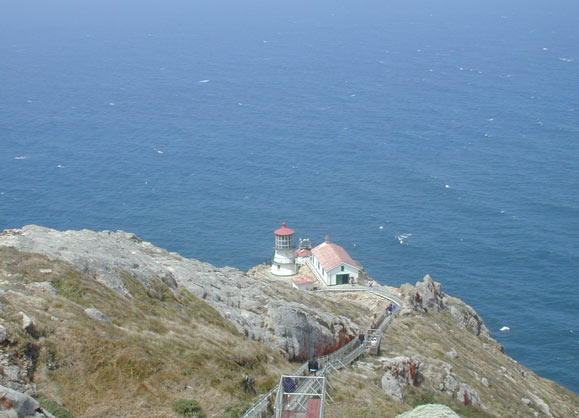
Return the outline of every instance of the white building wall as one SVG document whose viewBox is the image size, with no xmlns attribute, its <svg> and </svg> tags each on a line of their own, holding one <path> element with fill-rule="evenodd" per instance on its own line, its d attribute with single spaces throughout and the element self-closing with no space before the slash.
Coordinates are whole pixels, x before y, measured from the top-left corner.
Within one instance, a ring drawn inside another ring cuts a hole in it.
<svg viewBox="0 0 579 418">
<path fill-rule="evenodd" d="M 314 268 L 327 286 L 331 285 L 327 278 L 323 271 L 323 269 L 319 261 L 315 256 L 316 255 L 312 255 L 312 264 Z"/>
<path fill-rule="evenodd" d="M 356 280 L 358 276 L 359 269 L 344 263 L 343 263 L 333 268 L 329 273 L 329 282 L 333 285 L 337 285 L 337 274 L 347 274 L 354 277 Z M 345 268 L 342 272 L 342 265 Z"/>
<path fill-rule="evenodd" d="M 295 275 L 297 271 L 293 249 L 285 250 L 276 249 L 275 252 L 271 270 L 272 274 L 282 276 L 286 276 Z"/>
<path fill-rule="evenodd" d="M 357 279 L 358 275 L 359 269 L 346 263 L 342 263 L 334 268 L 330 271 L 326 271 L 320 263 L 318 259 L 313 254 L 312 259 L 312 264 L 317 271 L 319 275 L 327 286 L 332 286 L 337 284 L 337 279 L 336 275 L 341 274 L 347 274 Z M 345 268 L 342 272 L 342 265 Z"/>
</svg>

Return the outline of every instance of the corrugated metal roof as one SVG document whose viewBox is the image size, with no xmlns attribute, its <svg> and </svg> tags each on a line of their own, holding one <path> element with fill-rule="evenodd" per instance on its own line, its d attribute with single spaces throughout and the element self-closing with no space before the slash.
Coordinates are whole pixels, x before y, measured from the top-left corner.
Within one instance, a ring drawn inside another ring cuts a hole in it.
<svg viewBox="0 0 579 418">
<path fill-rule="evenodd" d="M 344 248 L 336 244 L 330 242 L 328 237 L 326 237 L 326 241 L 323 243 L 315 247 L 312 251 L 313 255 L 315 256 L 326 271 L 329 271 L 335 267 L 343 263 L 359 268 L 359 264 L 351 258 L 351 257 Z"/>
</svg>

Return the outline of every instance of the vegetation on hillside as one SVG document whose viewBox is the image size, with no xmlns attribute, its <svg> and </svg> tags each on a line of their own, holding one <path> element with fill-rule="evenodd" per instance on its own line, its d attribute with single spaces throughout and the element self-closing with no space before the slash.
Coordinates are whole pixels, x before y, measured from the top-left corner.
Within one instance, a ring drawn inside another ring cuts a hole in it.
<svg viewBox="0 0 579 418">
<path fill-rule="evenodd" d="M 11 249 L 0 247 L 0 276 L 3 280 L 2 316 L 12 343 L 0 349 L 9 352 L 14 358 L 31 360 L 33 367 L 30 374 L 42 399 L 51 406 L 63 406 L 77 416 L 174 416 L 175 401 L 197 401 L 202 411 L 210 416 L 231 416 L 231 411 L 244 410 L 257 396 L 244 390 L 243 377 L 249 374 L 254 380 L 254 388 L 258 393 L 267 391 L 276 384 L 280 374 L 293 368 L 284 358 L 272 350 L 243 336 L 211 307 L 180 287 L 174 294 L 159 280 L 152 280 L 148 289 L 128 273 L 123 272 L 123 280 L 132 297 L 121 296 L 70 265 L 38 255 L 21 253 Z M 24 312 L 34 319 L 38 339 L 22 330 L 20 312 Z M 83 311 L 87 308 L 96 308 L 110 318 L 111 322 L 94 320 Z M 50 282 L 58 294 L 40 290 L 38 282 Z"/>
</svg>

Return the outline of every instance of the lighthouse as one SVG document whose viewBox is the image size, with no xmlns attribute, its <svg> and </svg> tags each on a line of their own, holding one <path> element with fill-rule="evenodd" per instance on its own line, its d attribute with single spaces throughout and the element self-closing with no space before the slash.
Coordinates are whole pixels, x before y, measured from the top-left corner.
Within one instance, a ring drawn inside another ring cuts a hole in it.
<svg viewBox="0 0 579 418">
<path fill-rule="evenodd" d="M 274 248 L 275 254 L 272 263 L 272 268 L 271 270 L 272 274 L 279 276 L 290 276 L 296 274 L 296 268 L 294 250 L 294 231 L 286 226 L 286 222 L 283 222 L 281 228 L 274 231 Z"/>
</svg>

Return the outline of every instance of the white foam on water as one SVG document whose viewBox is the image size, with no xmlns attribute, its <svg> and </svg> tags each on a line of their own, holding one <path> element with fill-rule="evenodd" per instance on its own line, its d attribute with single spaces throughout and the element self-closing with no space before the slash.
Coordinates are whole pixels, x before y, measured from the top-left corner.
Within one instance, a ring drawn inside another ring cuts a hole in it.
<svg viewBox="0 0 579 418">
<path fill-rule="evenodd" d="M 451 187 L 448 183 L 447 185 L 446 183 L 445 188 L 450 188 Z"/>
<path fill-rule="evenodd" d="M 398 240 L 401 245 L 408 245 L 406 241 L 412 234 L 410 233 L 403 233 L 405 234 L 400 234 L 396 236 L 395 236 Z"/>
<path fill-rule="evenodd" d="M 207 80 L 200 80 L 199 83 L 207 83 L 211 80 L 205 79 Z"/>
<path fill-rule="evenodd" d="M 510 327 L 506 326 L 502 326 L 504 327 L 500 328 L 500 331 L 503 332 L 510 331 Z"/>
<path fill-rule="evenodd" d="M 64 166 L 60 164 L 59 165 L 58 163 L 57 168 L 64 168 Z"/>
<path fill-rule="evenodd" d="M 28 158 L 28 156 L 22 155 L 23 156 L 17 156 L 13 158 L 16 160 L 23 160 Z"/>
</svg>

